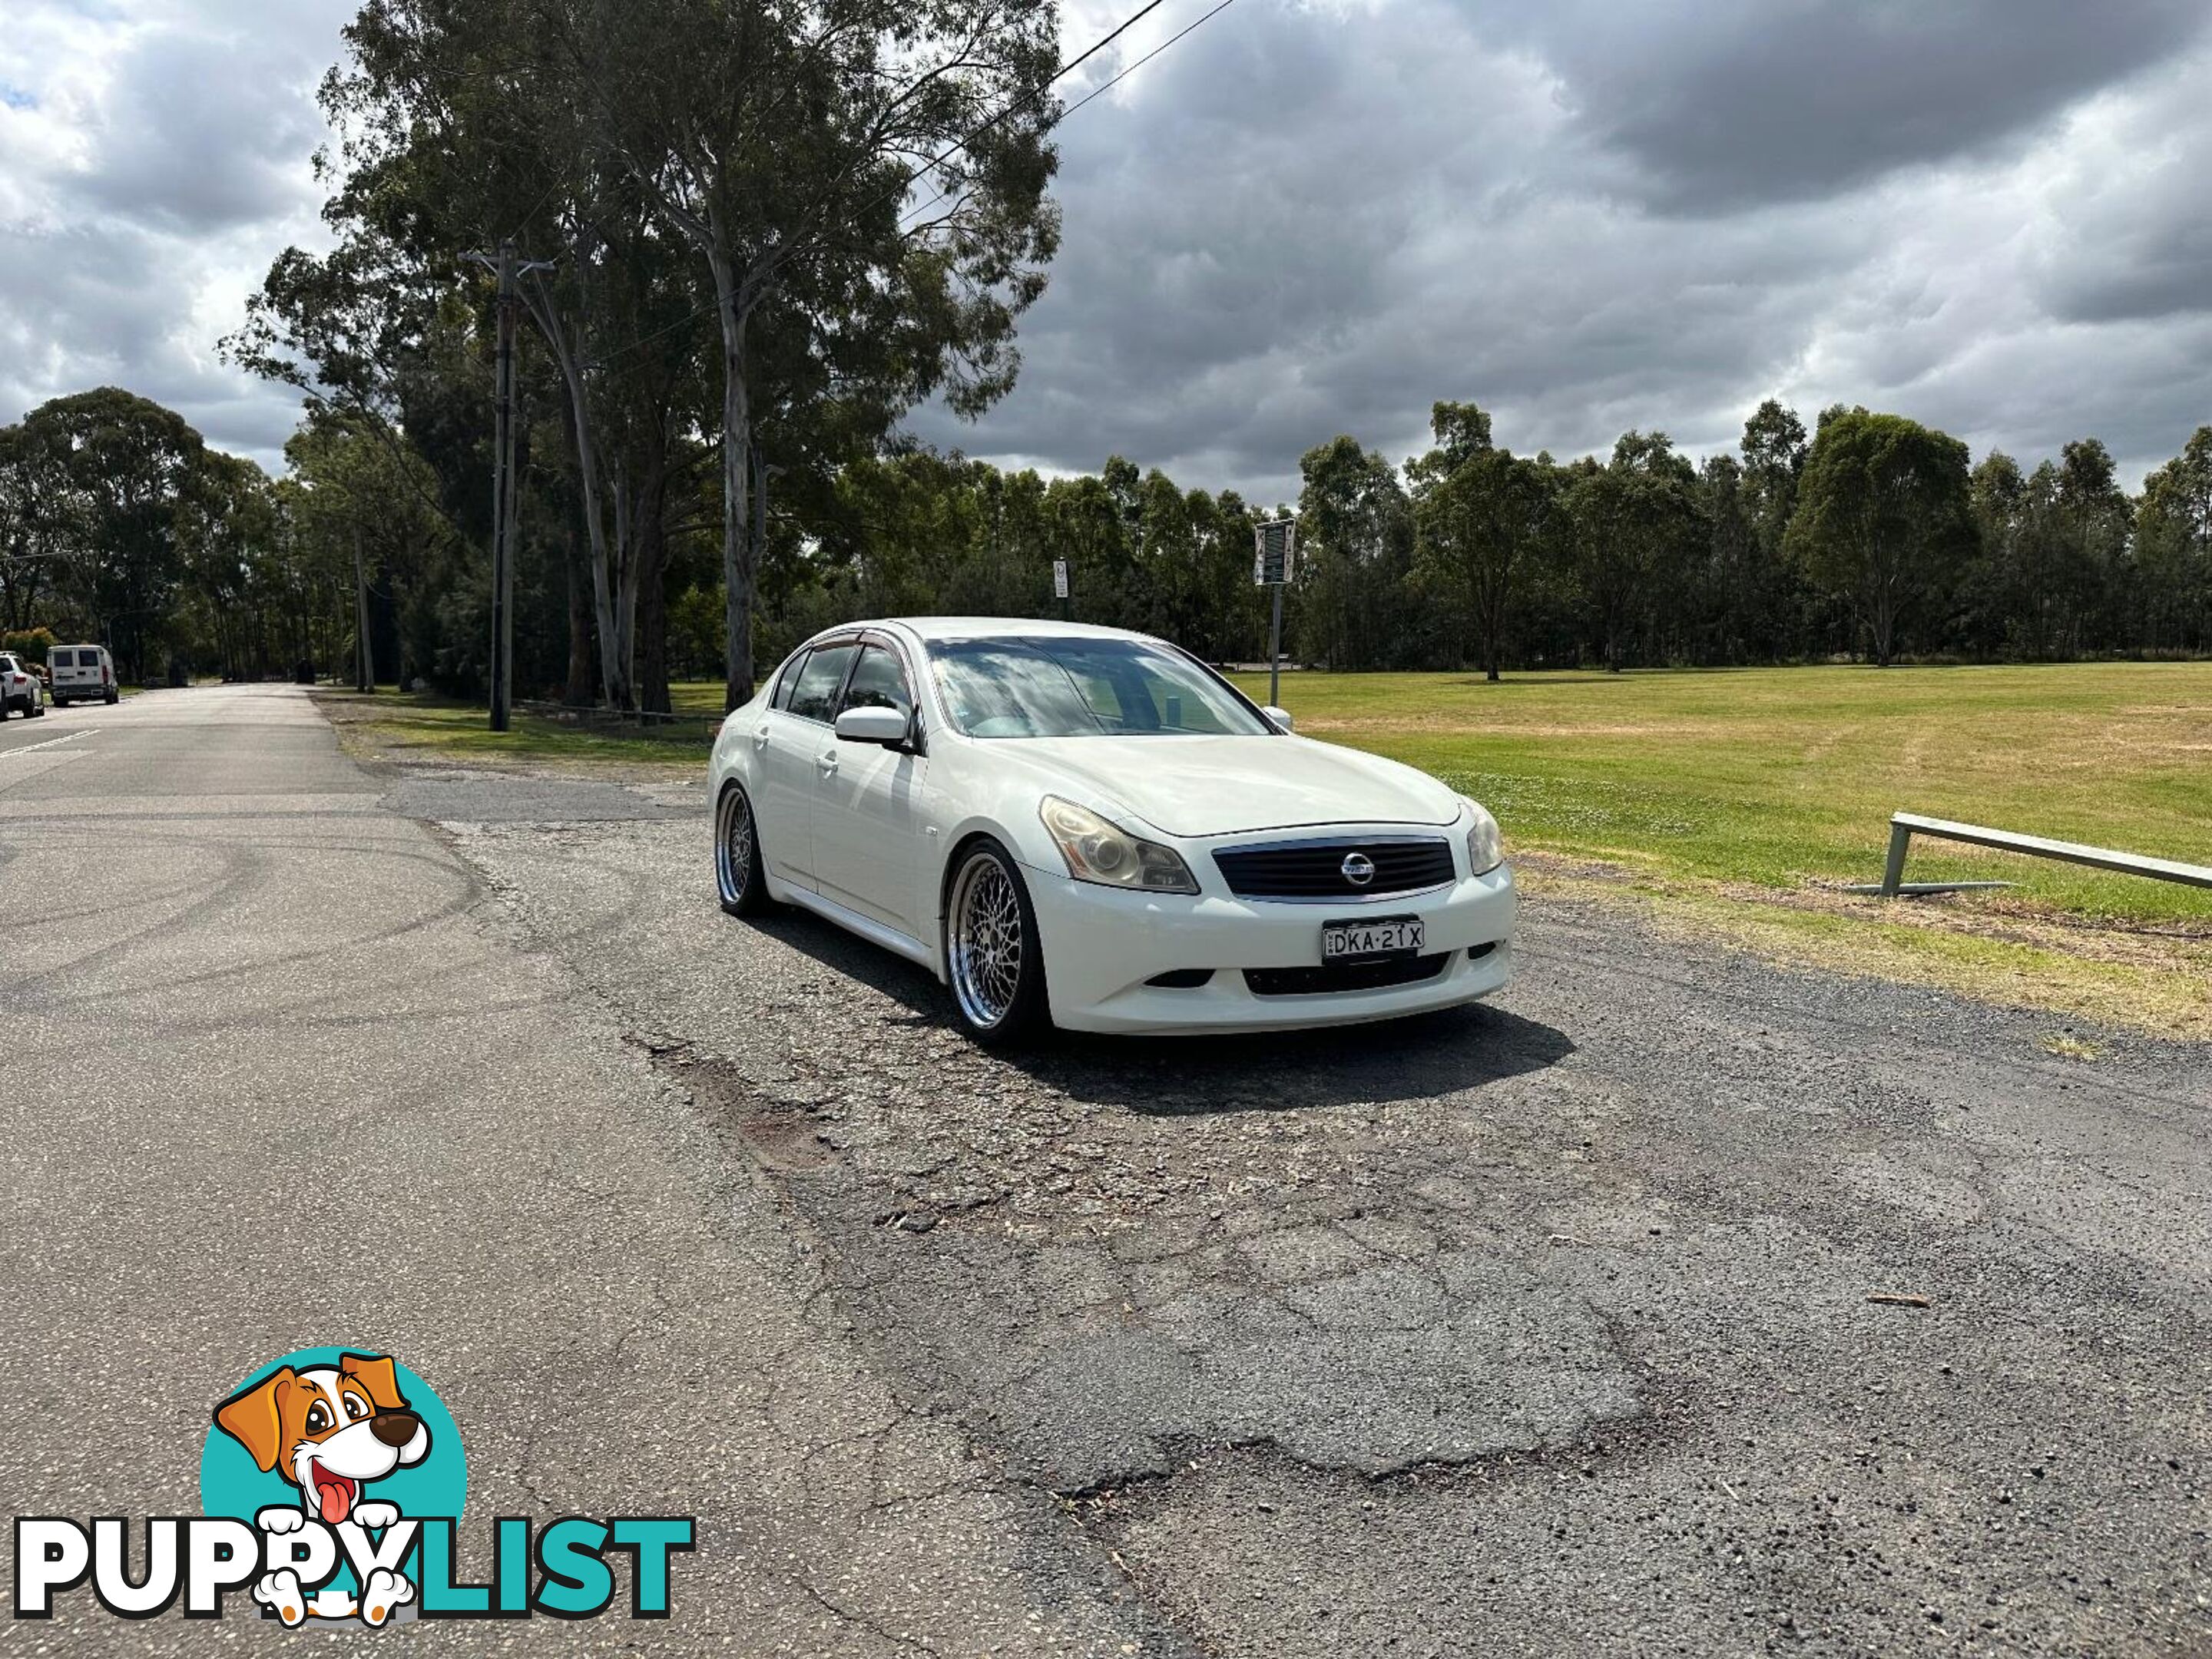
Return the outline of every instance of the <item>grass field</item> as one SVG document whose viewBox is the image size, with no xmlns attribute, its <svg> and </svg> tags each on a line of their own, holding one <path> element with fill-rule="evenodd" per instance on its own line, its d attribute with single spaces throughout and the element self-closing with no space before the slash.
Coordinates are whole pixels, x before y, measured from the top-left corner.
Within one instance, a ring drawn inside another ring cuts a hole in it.
<svg viewBox="0 0 2212 1659">
<path fill-rule="evenodd" d="M 709 748 L 704 738 L 654 737 L 623 729 L 583 729 L 537 715 L 517 713 L 505 734 L 489 731 L 485 707 L 422 692 L 381 691 L 371 697 L 352 691 L 325 689 L 315 693 L 318 703 L 337 727 L 347 751 L 357 758 L 441 762 L 494 766 L 556 763 L 594 770 L 643 766 L 703 774 Z"/>
<path fill-rule="evenodd" d="M 1984 994 L 2155 1029 L 2212 1034 L 2212 892 L 1916 841 L 1908 879 L 2000 878 L 2020 884 L 2004 893 L 1885 905 L 1842 896 L 1841 884 L 1880 879 L 1891 811 L 1900 809 L 2212 865 L 2212 663 L 1902 669 L 1837 668 L 1512 676 L 1494 686 L 1473 675 L 1285 675 L 1281 699 L 1305 733 L 1388 755 L 1432 771 L 1492 807 L 1515 849 L 1544 854 L 1538 882 L 1610 887 L 1651 900 L 1661 913 L 1828 963 L 1921 977 Z M 1264 700 L 1265 676 L 1242 681 Z"/>
</svg>

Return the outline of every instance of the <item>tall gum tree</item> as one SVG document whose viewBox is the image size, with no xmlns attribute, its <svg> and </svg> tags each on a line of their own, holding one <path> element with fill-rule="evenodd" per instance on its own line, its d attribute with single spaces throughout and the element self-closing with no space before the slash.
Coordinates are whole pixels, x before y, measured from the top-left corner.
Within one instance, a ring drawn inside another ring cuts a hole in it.
<svg viewBox="0 0 2212 1659">
<path fill-rule="evenodd" d="M 719 340 L 726 706 L 750 697 L 757 551 L 750 531 L 758 360 L 781 353 L 786 386 L 872 411 L 884 425 L 924 398 L 940 394 L 957 414 L 977 414 L 1011 387 L 1019 359 L 1012 342 L 1017 315 L 1040 295 L 1059 228 L 1046 188 L 1057 158 L 1047 136 L 1059 110 L 1046 91 L 1057 70 L 1057 7 L 1029 0 L 812 0 L 811 3 L 730 6 L 722 0 L 528 0 L 527 82 L 577 112 L 596 151 L 622 166 L 707 267 Z"/>
<path fill-rule="evenodd" d="M 1888 666 L 1894 659 L 1899 627 L 1918 602 L 1943 581 L 1972 548 L 1974 535 L 1966 446 L 1960 441 L 1899 416 L 1854 408 L 1824 412 L 1804 467 L 1784 545 L 1815 584 L 1857 604 L 1876 665 Z"/>
</svg>

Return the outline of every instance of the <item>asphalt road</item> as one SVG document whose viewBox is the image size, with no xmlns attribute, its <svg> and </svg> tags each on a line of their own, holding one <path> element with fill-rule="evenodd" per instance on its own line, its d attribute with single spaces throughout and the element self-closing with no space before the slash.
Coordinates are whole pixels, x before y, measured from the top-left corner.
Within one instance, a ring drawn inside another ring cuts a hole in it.
<svg viewBox="0 0 2212 1659">
<path fill-rule="evenodd" d="M 2212 1650 L 2207 1289 L 2212 1279 L 2212 1052 L 2103 1032 L 2094 1061 L 2044 1053 L 2057 1023 L 1657 940 L 1607 912 L 1531 905 L 1518 982 L 1496 1006 L 1350 1034 L 1200 1043 L 1078 1042 L 1011 1062 L 966 1045 L 927 977 L 804 917 L 738 923 L 713 907 L 702 790 L 350 767 L 301 696 L 277 690 L 172 693 L 0 730 L 0 923 L 42 969 L 9 1012 L 3 1275 L 15 1290 L 0 1349 L 0 1498 L 12 1511 L 185 1509 L 208 1403 L 265 1355 L 315 1340 L 387 1345 L 439 1386 L 466 1431 L 482 1514 L 677 1507 L 702 1516 L 702 1553 L 678 1570 L 678 1616 L 650 1645 L 844 1654 L 2198 1654 Z M 58 1647 L 187 1645 L 175 1626 L 40 1632 Z M 638 1626 L 502 1629 L 517 1644 L 613 1645 Z M 100 1432 L 74 1419 L 97 1375 Z"/>
</svg>

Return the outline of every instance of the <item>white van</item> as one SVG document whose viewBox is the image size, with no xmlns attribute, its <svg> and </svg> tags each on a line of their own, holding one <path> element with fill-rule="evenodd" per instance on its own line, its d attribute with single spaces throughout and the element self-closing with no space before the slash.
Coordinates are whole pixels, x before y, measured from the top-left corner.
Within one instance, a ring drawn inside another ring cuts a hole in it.
<svg viewBox="0 0 2212 1659">
<path fill-rule="evenodd" d="M 72 700 L 83 701 L 97 697 L 109 704 L 117 703 L 119 695 L 112 658 L 106 648 L 94 644 L 53 647 L 48 652 L 49 700 L 58 708 L 66 707 Z"/>
</svg>

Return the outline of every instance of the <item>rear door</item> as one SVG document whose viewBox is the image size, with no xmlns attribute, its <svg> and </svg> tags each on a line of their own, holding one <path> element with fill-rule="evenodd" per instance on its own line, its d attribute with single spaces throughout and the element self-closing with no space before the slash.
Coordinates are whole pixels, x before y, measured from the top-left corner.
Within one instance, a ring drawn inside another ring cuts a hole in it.
<svg viewBox="0 0 2212 1659">
<path fill-rule="evenodd" d="M 916 748 L 903 750 L 836 739 L 832 729 L 818 758 L 811 836 L 817 888 L 827 897 L 918 940 L 923 937 L 920 891 L 924 819 L 920 805 L 928 760 Z M 848 680 L 838 709 L 870 707 L 894 708 L 906 715 L 918 739 L 914 689 L 902 654 L 886 641 L 872 637 L 864 646 Z"/>
<path fill-rule="evenodd" d="M 776 698 L 761 717 L 753 738 L 761 787 L 755 804 L 763 859 L 780 878 L 809 888 L 817 887 L 811 819 L 819 754 L 835 743 L 831 722 L 848 672 L 859 651 L 857 641 L 848 639 L 818 642 L 778 684 Z"/>
</svg>

